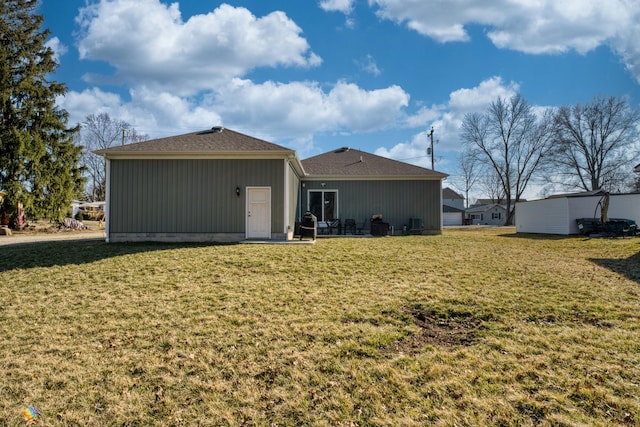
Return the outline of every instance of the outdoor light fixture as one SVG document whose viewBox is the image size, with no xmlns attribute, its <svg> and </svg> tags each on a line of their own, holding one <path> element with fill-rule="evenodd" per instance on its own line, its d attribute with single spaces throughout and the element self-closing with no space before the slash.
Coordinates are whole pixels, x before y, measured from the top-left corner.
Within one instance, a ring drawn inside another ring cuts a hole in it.
<svg viewBox="0 0 640 427">
<path fill-rule="evenodd" d="M 321 182 L 321 187 L 323 187 L 323 189 L 326 185 L 327 184 L 323 182 L 322 184 Z"/>
<path fill-rule="evenodd" d="M 237 196 L 240 197 L 241 191 L 241 190 L 239 186 L 236 186 L 235 191 Z"/>
</svg>

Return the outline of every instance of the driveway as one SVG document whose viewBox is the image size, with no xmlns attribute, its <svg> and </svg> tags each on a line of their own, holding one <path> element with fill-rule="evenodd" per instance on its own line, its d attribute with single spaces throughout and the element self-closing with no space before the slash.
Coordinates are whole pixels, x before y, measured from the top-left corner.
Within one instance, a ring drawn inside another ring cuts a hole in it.
<svg viewBox="0 0 640 427">
<path fill-rule="evenodd" d="M 101 240 L 105 240 L 105 232 L 103 231 L 63 231 L 55 233 L 46 233 L 30 234 L 14 233 L 10 236 L 0 236 L 0 246 L 28 243 L 46 242 L 55 241 L 83 240 L 88 239 Z"/>
</svg>

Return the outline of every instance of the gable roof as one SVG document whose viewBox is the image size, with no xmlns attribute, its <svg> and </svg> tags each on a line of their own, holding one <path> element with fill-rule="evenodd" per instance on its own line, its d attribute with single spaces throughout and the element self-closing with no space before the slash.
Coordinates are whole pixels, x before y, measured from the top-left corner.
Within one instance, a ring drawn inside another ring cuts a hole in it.
<svg viewBox="0 0 640 427">
<path fill-rule="evenodd" d="M 341 178 L 356 179 L 408 179 L 441 180 L 449 176 L 443 173 L 347 147 L 325 153 L 300 161 L 294 150 L 228 129 L 217 126 L 208 130 L 117 146 L 95 151 L 95 153 L 110 159 L 199 158 L 225 158 L 229 159 L 248 158 L 264 159 L 269 158 L 289 159 L 301 176 L 310 179 L 337 179 Z"/>
<path fill-rule="evenodd" d="M 442 212 L 447 213 L 464 213 L 465 211 L 466 210 L 462 209 L 447 205 L 443 205 L 442 208 Z"/>
<path fill-rule="evenodd" d="M 384 178 L 391 179 L 395 178 L 400 179 L 412 178 L 417 179 L 443 179 L 449 175 L 428 169 L 347 147 L 343 147 L 329 152 L 305 159 L 301 161 L 308 178 L 320 178 L 324 179 L 331 178 L 367 179 Z"/>
<path fill-rule="evenodd" d="M 472 205 L 471 207 L 498 204 L 504 204 L 507 202 L 503 199 L 494 199 L 490 198 L 486 199 L 478 198 Z"/>
<path fill-rule="evenodd" d="M 442 195 L 443 199 L 459 199 L 464 200 L 464 197 L 450 188 L 449 187 L 445 187 L 442 191 Z"/>
<path fill-rule="evenodd" d="M 483 213 L 495 208 L 498 208 L 504 211 L 506 211 L 506 210 L 505 206 L 495 203 L 493 204 L 479 205 L 473 206 L 469 208 L 466 209 L 465 212 L 470 213 Z"/>
<path fill-rule="evenodd" d="M 598 196 L 602 196 L 607 192 L 603 190 L 593 190 L 591 191 L 587 191 L 575 193 L 568 193 L 552 195 L 547 197 L 547 199 L 567 198 L 588 197 Z"/>
<path fill-rule="evenodd" d="M 103 155 L 109 158 L 117 157 L 121 158 L 151 156 L 167 157 L 180 155 L 185 156 L 209 154 L 214 155 L 224 155 L 228 156 L 253 154 L 276 155 L 281 158 L 283 155 L 294 156 L 296 151 L 222 127 L 213 127 L 212 129 L 196 132 L 113 147 L 95 151 L 96 154 Z"/>
</svg>

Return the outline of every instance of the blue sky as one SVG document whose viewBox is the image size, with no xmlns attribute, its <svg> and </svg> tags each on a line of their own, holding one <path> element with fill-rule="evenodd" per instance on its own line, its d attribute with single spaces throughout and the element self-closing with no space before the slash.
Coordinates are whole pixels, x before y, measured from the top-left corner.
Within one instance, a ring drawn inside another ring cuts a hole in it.
<svg viewBox="0 0 640 427">
<path fill-rule="evenodd" d="M 451 175 L 448 181 L 453 185 L 458 177 L 459 127 L 465 113 L 485 110 L 490 101 L 520 92 L 533 106 L 548 107 L 588 102 L 595 96 L 626 96 L 635 109 L 640 105 L 640 2 L 624 0 L 498 0 L 479 2 L 475 0 L 265 0 L 220 2 L 188 0 L 172 2 L 157 0 L 42 0 L 39 10 L 52 34 L 48 43 L 56 52 L 60 65 L 53 79 L 66 83 L 69 92 L 57 102 L 70 113 L 72 123 L 82 122 L 88 114 L 106 112 L 154 138 L 185 133 L 220 125 L 298 150 L 301 159 L 345 145 L 430 168 L 427 130 L 434 127 L 436 169 Z"/>
</svg>

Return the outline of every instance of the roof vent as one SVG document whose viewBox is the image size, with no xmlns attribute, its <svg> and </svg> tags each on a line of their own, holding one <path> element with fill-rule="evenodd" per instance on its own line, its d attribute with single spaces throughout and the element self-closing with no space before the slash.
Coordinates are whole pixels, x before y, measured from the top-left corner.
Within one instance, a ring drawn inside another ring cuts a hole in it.
<svg viewBox="0 0 640 427">
<path fill-rule="evenodd" d="M 340 153 L 347 152 L 350 150 L 350 147 L 342 147 L 338 149 L 334 152 L 336 153 Z"/>
<path fill-rule="evenodd" d="M 223 131 L 224 129 L 224 127 L 222 126 L 215 126 L 211 128 L 211 131 L 214 133 L 219 133 Z"/>
</svg>

